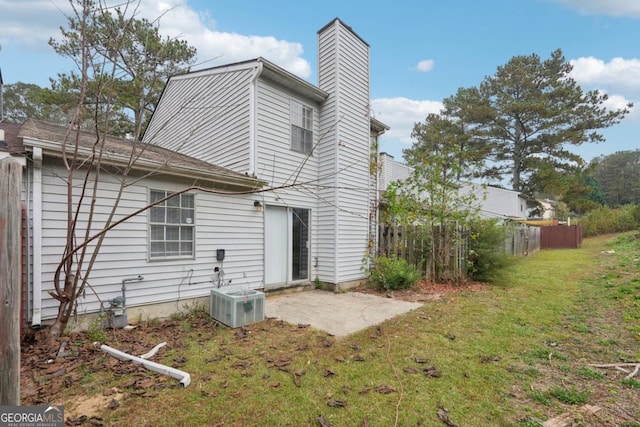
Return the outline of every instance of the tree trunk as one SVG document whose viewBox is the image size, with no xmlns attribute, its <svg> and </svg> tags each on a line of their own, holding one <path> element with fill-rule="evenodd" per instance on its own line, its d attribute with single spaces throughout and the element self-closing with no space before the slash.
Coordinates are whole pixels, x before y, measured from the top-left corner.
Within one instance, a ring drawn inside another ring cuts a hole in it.
<svg viewBox="0 0 640 427">
<path fill-rule="evenodd" d="M 54 322 L 51 326 L 49 332 L 49 340 L 57 340 L 64 332 L 72 315 L 77 295 L 76 297 L 74 294 L 74 284 L 75 276 L 67 274 L 65 277 L 65 286 L 63 296 L 67 298 L 61 301 L 58 309 L 58 313 Z"/>
<path fill-rule="evenodd" d="M 20 405 L 20 358 L 21 260 L 21 203 L 20 196 L 22 183 L 21 179 L 22 169 L 21 165 L 12 158 L 0 159 L 0 196 L 3 200 L 0 204 L 0 370 L 0 406 Z"/>
</svg>

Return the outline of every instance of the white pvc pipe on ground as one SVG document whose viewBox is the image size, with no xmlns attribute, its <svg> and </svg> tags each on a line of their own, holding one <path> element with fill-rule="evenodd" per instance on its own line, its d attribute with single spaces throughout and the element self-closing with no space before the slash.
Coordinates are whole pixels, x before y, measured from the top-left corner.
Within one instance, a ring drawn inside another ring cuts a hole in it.
<svg viewBox="0 0 640 427">
<path fill-rule="evenodd" d="M 191 381 L 190 374 L 180 370 L 135 356 L 126 353 L 108 346 L 106 345 L 101 345 L 100 348 L 103 351 L 120 360 L 126 361 L 127 360 L 131 361 L 136 364 L 142 365 L 147 369 L 179 380 L 180 384 L 184 387 L 187 387 Z"/>
</svg>

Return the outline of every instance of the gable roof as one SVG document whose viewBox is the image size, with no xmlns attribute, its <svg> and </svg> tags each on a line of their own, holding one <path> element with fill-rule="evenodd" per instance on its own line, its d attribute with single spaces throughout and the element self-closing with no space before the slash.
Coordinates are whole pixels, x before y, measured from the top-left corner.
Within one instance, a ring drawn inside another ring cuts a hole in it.
<svg viewBox="0 0 640 427">
<path fill-rule="evenodd" d="M 105 136 L 104 140 L 103 161 L 109 165 L 118 166 L 126 166 L 134 158 L 132 169 L 165 175 L 190 178 L 212 182 L 214 186 L 232 190 L 246 190 L 257 189 L 263 186 L 264 182 L 216 165 L 151 144 L 147 144 L 110 136 Z M 73 153 L 75 147 L 74 143 L 77 137 L 79 154 L 84 160 L 91 155 L 96 139 L 96 133 L 68 128 L 69 127 L 31 119 L 22 125 L 18 137 L 22 139 L 28 152 L 34 147 L 39 147 L 43 150 L 43 154 L 55 157 L 62 157 L 63 148 L 69 154 Z M 65 141 L 70 142 L 65 147 Z"/>
<path fill-rule="evenodd" d="M 234 70 L 244 69 L 259 68 L 258 73 L 260 77 L 270 80 L 298 94 L 308 98 L 316 102 L 321 102 L 325 100 L 329 97 L 329 93 L 319 88 L 262 57 L 258 57 L 253 59 L 187 72 L 171 76 L 168 81 L 179 80 L 222 73 Z"/>
</svg>

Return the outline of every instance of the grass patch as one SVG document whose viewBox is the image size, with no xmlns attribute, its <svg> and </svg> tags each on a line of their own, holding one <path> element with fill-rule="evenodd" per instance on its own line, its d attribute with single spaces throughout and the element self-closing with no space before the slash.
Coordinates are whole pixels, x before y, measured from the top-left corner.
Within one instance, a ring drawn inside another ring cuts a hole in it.
<svg viewBox="0 0 640 427">
<path fill-rule="evenodd" d="M 552 401 L 550 397 L 545 393 L 535 390 L 534 390 L 529 393 L 529 397 L 536 402 L 543 405 L 547 406 L 551 405 Z"/>
<path fill-rule="evenodd" d="M 580 392 L 573 387 L 570 388 L 556 387 L 549 391 L 551 396 L 555 397 L 562 402 L 567 404 L 574 405 L 585 404 L 588 400 L 586 394 Z"/>
<path fill-rule="evenodd" d="M 340 340 L 317 330 L 271 319 L 235 330 L 187 317 L 173 318 L 171 326 L 147 324 L 146 336 L 170 343 L 154 360 L 190 372 L 192 384 L 183 390 L 174 380 L 138 370 L 126 371 L 121 363 L 113 370 L 106 361 L 100 370 L 91 371 L 92 391 L 117 386 L 127 395 L 118 408 L 100 413 L 106 425 L 129 425 L 133 419 L 140 425 L 157 426 L 182 425 L 277 426 L 318 425 L 319 414 L 333 426 L 393 426 L 397 426 L 444 425 L 438 417 L 438 407 L 447 407 L 449 420 L 461 426 L 539 426 L 545 420 L 565 412 L 567 405 L 594 404 L 604 408 L 598 416 L 607 416 L 606 408 L 612 401 L 640 419 L 640 409 L 632 405 L 636 401 L 638 381 L 622 382 L 623 373 L 610 371 L 605 375 L 584 367 L 591 363 L 613 363 L 620 360 L 638 360 L 638 346 L 633 334 L 638 325 L 634 319 L 637 301 L 632 294 L 617 291 L 628 286 L 638 272 L 639 242 L 627 237 L 608 243 L 612 236 L 586 239 L 581 249 L 545 251 L 518 260 L 507 268 L 499 281 L 478 292 L 465 292 L 428 302 L 421 308 Z M 121 330 L 109 335 L 107 344 L 127 350 L 140 343 L 117 343 L 126 335 Z M 73 386 L 66 390 L 69 399 L 76 399 L 79 391 Z M 627 420 L 614 419 L 609 425 L 620 425 Z"/>
<path fill-rule="evenodd" d="M 602 372 L 593 370 L 589 368 L 585 367 L 582 367 L 578 368 L 576 373 L 581 377 L 587 379 L 603 379 L 606 377 L 605 376 Z"/>
<path fill-rule="evenodd" d="M 635 389 L 640 389 L 640 381 L 634 378 L 629 378 L 631 379 L 624 379 L 620 382 L 624 385 L 630 388 Z"/>
</svg>

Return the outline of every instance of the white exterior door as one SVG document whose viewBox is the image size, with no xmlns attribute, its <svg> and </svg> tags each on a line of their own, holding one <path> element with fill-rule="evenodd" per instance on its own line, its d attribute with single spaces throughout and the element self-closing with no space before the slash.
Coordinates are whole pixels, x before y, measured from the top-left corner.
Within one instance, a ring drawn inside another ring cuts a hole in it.
<svg viewBox="0 0 640 427">
<path fill-rule="evenodd" d="M 290 282 L 309 280 L 309 225 L 310 211 L 306 209 L 291 208 L 266 205 L 265 213 L 265 289 Z"/>
<path fill-rule="evenodd" d="M 289 255 L 288 232 L 289 228 L 288 213 L 288 208 L 284 207 L 266 206 L 265 213 L 265 287 L 275 284 L 286 283 L 288 278 L 288 263 Z"/>
</svg>

